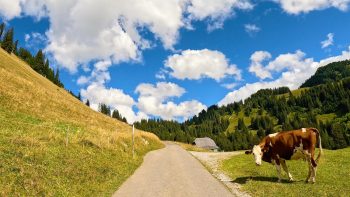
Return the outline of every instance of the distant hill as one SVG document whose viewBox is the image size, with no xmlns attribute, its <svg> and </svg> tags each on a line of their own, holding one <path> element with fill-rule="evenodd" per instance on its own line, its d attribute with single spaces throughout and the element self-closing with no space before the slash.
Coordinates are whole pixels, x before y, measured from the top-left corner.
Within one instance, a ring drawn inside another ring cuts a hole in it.
<svg viewBox="0 0 350 197">
<path fill-rule="evenodd" d="M 10 55 L 0 48 L 0 180 L 0 196 L 110 196 L 134 171 L 141 163 L 144 155 L 149 151 L 162 146 L 158 138 L 153 134 L 137 130 L 135 140 L 135 158 L 132 157 L 131 127 L 127 124 L 111 118 L 89 108 L 65 90 L 57 86 L 47 79 L 36 72 L 27 64 L 12 54 Z"/>
<path fill-rule="evenodd" d="M 338 81 L 347 77 L 350 77 L 350 60 L 344 60 L 346 61 L 334 62 L 329 64 L 325 66 L 318 68 L 316 72 L 313 76 L 307 80 L 300 86 L 301 88 L 310 87 L 331 82 Z"/>
<path fill-rule="evenodd" d="M 161 139 L 192 143 L 195 138 L 200 137 L 209 137 L 213 139 L 222 150 L 239 150 L 251 148 L 255 144 L 263 137 L 271 133 L 295 129 L 299 129 L 303 127 L 315 127 L 319 129 L 321 133 L 323 147 L 330 149 L 336 149 L 343 148 L 350 145 L 350 78 L 346 78 L 348 75 L 349 61 L 343 61 L 329 64 L 319 69 L 306 85 L 312 83 L 312 85 L 291 91 L 286 87 L 259 90 L 244 101 L 236 102 L 221 107 L 214 105 L 188 120 L 183 123 L 179 123 L 174 121 L 154 120 L 144 120 L 136 124 L 137 128 L 152 132 L 159 136 Z M 334 76 L 335 70 L 337 74 Z"/>
</svg>

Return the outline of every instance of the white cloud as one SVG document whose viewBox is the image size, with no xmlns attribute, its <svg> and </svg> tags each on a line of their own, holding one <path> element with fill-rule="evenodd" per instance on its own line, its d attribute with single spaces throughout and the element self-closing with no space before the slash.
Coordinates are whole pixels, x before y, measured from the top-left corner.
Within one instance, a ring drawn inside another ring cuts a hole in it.
<svg viewBox="0 0 350 197">
<path fill-rule="evenodd" d="M 247 84 L 244 86 L 227 94 L 219 103 L 219 105 L 226 105 L 235 101 L 243 100 L 247 98 L 252 94 L 256 92 L 261 89 L 269 88 L 273 88 L 285 86 L 289 87 L 291 89 L 296 89 L 306 80 L 313 75 L 318 68 L 326 65 L 332 62 L 345 60 L 350 58 L 350 46 L 347 51 L 343 51 L 341 55 L 332 57 L 316 62 L 311 58 L 305 58 L 305 54 L 299 50 L 294 53 L 290 53 L 279 55 L 277 58 L 270 62 L 264 67 L 269 70 L 280 71 L 287 70 L 282 72 L 280 77 L 274 80 L 270 81 L 265 81 Z"/>
<path fill-rule="evenodd" d="M 271 54 L 265 51 L 258 51 L 254 53 L 251 57 L 251 64 L 249 70 L 251 72 L 255 73 L 260 79 L 271 78 L 272 78 L 271 72 L 280 72 L 284 70 L 293 71 L 308 71 L 309 67 L 313 62 L 312 58 L 305 59 L 305 53 L 299 50 L 298 49 L 295 53 L 291 53 L 283 54 L 279 55 L 275 60 L 269 62 L 268 65 L 264 66 L 262 64 L 263 61 L 271 58 Z"/>
<path fill-rule="evenodd" d="M 28 42 L 31 36 L 29 34 L 25 34 L 25 42 Z"/>
<path fill-rule="evenodd" d="M 227 84 L 222 84 L 221 86 L 226 88 L 227 89 L 233 89 L 239 84 L 237 83 L 225 83 Z"/>
<path fill-rule="evenodd" d="M 160 82 L 158 82 L 155 87 L 153 84 L 145 83 L 139 84 L 135 90 L 135 92 L 140 94 L 140 96 L 151 96 L 157 98 L 157 99 L 162 101 L 168 99 L 166 98 L 175 97 L 179 97 L 183 95 L 186 92 L 185 89 L 173 83 Z"/>
<path fill-rule="evenodd" d="M 322 48 L 326 48 L 332 45 L 333 45 L 334 41 L 334 34 L 332 33 L 328 33 L 327 35 L 327 39 L 321 42 L 321 46 Z"/>
<path fill-rule="evenodd" d="M 135 113 L 132 108 L 135 104 L 133 98 L 123 92 L 123 90 L 112 88 L 107 88 L 102 84 L 92 83 L 85 89 L 81 89 L 81 94 L 84 99 L 89 99 L 91 108 L 97 111 L 98 109 L 98 105 L 101 103 L 107 104 L 113 110 L 117 109 L 123 117 L 125 117 L 130 124 L 136 121 L 140 121 L 142 119 L 147 119 L 148 117 L 147 115 L 141 112 Z"/>
<path fill-rule="evenodd" d="M 9 20 L 15 17 L 20 15 L 21 11 L 20 2 L 20 0 L 0 0 L 0 16 L 8 20 Z"/>
<path fill-rule="evenodd" d="M 211 31 L 215 29 L 222 28 L 223 24 L 225 20 L 233 15 L 235 9 L 245 10 L 249 10 L 253 8 L 253 6 L 249 0 L 190 0 L 190 3 L 186 11 L 190 14 L 189 16 L 189 20 L 204 20 L 208 19 L 209 21 L 208 30 Z"/>
<path fill-rule="evenodd" d="M 246 32 L 251 36 L 253 36 L 261 30 L 259 27 L 254 24 L 245 24 L 244 27 Z"/>
<path fill-rule="evenodd" d="M 185 27 L 190 28 L 190 23 L 194 20 L 209 20 L 215 26 L 221 25 L 225 19 L 232 15 L 234 10 L 238 9 L 247 10 L 253 7 L 249 0 L 160 0 L 122 0 L 116 1 L 112 0 L 90 1 L 81 0 L 69 1 L 35 0 L 0 0 L 0 14 L 7 19 L 23 16 L 34 16 L 39 20 L 44 17 L 48 17 L 50 24 L 50 29 L 45 33 L 49 41 L 45 51 L 51 53 L 57 63 L 73 72 L 75 72 L 79 66 L 93 61 L 111 58 L 113 64 L 128 61 L 140 61 L 142 58 L 142 51 L 153 46 L 158 41 L 145 39 L 141 33 L 145 28 L 153 33 L 154 37 L 161 42 L 166 49 L 172 49 L 179 36 L 179 29 Z"/>
<path fill-rule="evenodd" d="M 82 85 L 90 83 L 104 84 L 111 79 L 110 74 L 108 71 L 108 69 L 112 64 L 113 63 L 109 60 L 105 60 L 103 61 L 99 61 L 94 64 L 94 68 L 90 75 L 91 76 L 80 76 L 77 81 L 78 86 L 79 85 Z"/>
<path fill-rule="evenodd" d="M 158 0 L 127 0 L 115 1 L 111 0 L 93 1 L 75 0 L 77 1 L 61 1 L 37 0 L 33 1 L 19 1 L 14 5 L 20 5 L 20 10 L 14 13 L 10 17 L 20 16 L 21 10 L 24 15 L 36 16 L 39 20 L 42 17 L 48 17 L 50 22 L 50 29 L 46 32 L 49 42 L 46 51 L 52 53 L 57 62 L 71 71 L 74 72 L 80 64 L 88 63 L 92 60 L 99 60 L 111 57 L 113 63 L 116 64 L 123 61 L 139 61 L 141 58 L 141 50 L 145 49 L 150 47 L 150 42 L 146 40 L 139 34 L 144 26 L 158 38 L 166 49 L 170 49 L 175 44 L 178 38 L 178 30 L 185 25 L 182 23 L 184 0 L 170 0 L 166 1 Z"/>
<path fill-rule="evenodd" d="M 205 49 L 202 50 L 186 50 L 181 52 L 181 54 L 176 54 L 168 57 L 168 58 L 165 62 L 165 67 L 171 69 L 170 75 L 178 79 L 183 79 L 197 80 L 203 78 L 212 78 L 218 81 L 226 77 L 231 76 L 235 76 L 235 78 L 239 80 L 241 77 L 240 71 L 235 64 L 229 64 L 228 60 L 222 52 Z"/>
<path fill-rule="evenodd" d="M 33 32 L 30 34 L 25 34 L 24 39 L 25 37 L 25 44 L 27 48 L 37 49 L 38 48 L 45 47 L 45 46 L 47 43 L 47 37 L 44 35 L 37 32 Z"/>
<path fill-rule="evenodd" d="M 348 5 L 350 2 L 350 0 L 272 0 L 280 4 L 283 10 L 290 14 L 294 14 L 307 13 L 311 11 L 318 10 L 326 9 L 332 7 L 336 8 L 340 10 L 344 11 L 348 9 Z"/>
<path fill-rule="evenodd" d="M 140 94 L 137 105 L 140 111 L 150 115 L 157 116 L 161 117 L 162 119 L 171 120 L 178 118 L 187 119 L 192 116 L 199 113 L 201 110 L 206 109 L 206 106 L 199 102 L 195 100 L 180 102 L 179 104 L 175 104 L 173 101 L 169 101 L 170 98 L 182 96 L 186 91 L 181 87 L 176 84 L 172 83 L 159 82 L 155 85 L 150 84 L 146 83 L 141 84 L 136 88 L 135 92 Z"/>
<path fill-rule="evenodd" d="M 88 83 L 90 79 L 90 77 L 82 76 L 80 76 L 77 81 L 78 86 L 79 85 L 83 85 Z"/>
<path fill-rule="evenodd" d="M 270 78 L 272 78 L 271 74 L 268 70 L 264 69 L 263 65 L 262 63 L 267 60 L 271 58 L 271 54 L 269 52 L 265 51 L 257 51 L 253 53 L 250 58 L 251 62 L 249 69 L 249 72 L 251 72 L 261 79 Z"/>
<path fill-rule="evenodd" d="M 148 117 L 146 114 L 141 112 L 135 113 L 133 109 L 136 103 L 132 97 L 124 93 L 123 90 L 114 88 L 107 88 L 104 84 L 110 80 L 110 74 L 108 70 L 112 63 L 110 60 L 105 60 L 103 61 L 99 61 L 94 64 L 94 68 L 90 74 L 90 76 L 80 76 L 77 81 L 77 85 L 87 85 L 86 89 L 81 89 L 81 94 L 84 100 L 89 99 L 91 108 L 98 111 L 98 106 L 101 102 L 111 107 L 112 111 L 113 110 L 117 109 L 123 117 L 125 117 L 130 124 L 136 121 L 140 121 L 142 119 L 147 119 Z"/>
<path fill-rule="evenodd" d="M 170 72 L 166 70 L 167 69 L 161 68 L 159 72 L 156 73 L 155 77 L 160 80 L 165 80 L 166 79 L 166 75 Z"/>
<path fill-rule="evenodd" d="M 80 85 L 87 85 L 86 89 L 81 89 L 81 94 L 84 99 L 89 99 L 91 107 L 96 110 L 98 109 L 98 104 L 101 103 L 107 104 L 113 110 L 117 109 L 127 120 L 130 123 L 144 119 L 148 119 L 148 115 L 153 116 L 158 116 L 166 120 L 182 118 L 180 119 L 186 119 L 200 112 L 201 110 L 206 108 L 206 106 L 195 100 L 180 102 L 178 105 L 171 101 L 172 98 L 181 97 L 186 92 L 185 89 L 173 83 L 160 82 L 155 85 L 145 83 L 139 84 L 134 92 L 139 94 L 138 102 L 135 102 L 133 98 L 122 91 L 124 90 L 113 88 L 107 88 L 104 84 L 110 80 L 108 68 L 111 64 L 111 61 L 99 61 L 94 64 L 94 68 L 90 75 L 91 76 L 82 76 L 76 81 Z M 137 107 L 139 111 L 135 113 L 133 107 Z"/>
<path fill-rule="evenodd" d="M 166 78 L 166 76 L 162 73 L 158 73 L 154 76 L 158 79 L 161 80 L 165 80 Z"/>
</svg>

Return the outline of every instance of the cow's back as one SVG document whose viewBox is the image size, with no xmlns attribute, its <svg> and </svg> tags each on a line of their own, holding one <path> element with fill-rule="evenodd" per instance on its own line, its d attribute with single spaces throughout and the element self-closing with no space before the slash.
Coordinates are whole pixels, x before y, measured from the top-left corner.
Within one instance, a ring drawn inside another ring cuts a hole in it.
<svg viewBox="0 0 350 197">
<path fill-rule="evenodd" d="M 311 147 L 316 144 L 316 136 L 312 129 L 301 129 L 299 130 L 295 130 L 291 131 L 281 132 L 276 135 L 272 136 L 268 136 L 270 137 L 272 152 L 273 155 L 284 159 L 289 160 L 292 158 L 293 154 L 298 153 L 299 149 L 301 151 L 305 151 L 316 147 Z"/>
</svg>

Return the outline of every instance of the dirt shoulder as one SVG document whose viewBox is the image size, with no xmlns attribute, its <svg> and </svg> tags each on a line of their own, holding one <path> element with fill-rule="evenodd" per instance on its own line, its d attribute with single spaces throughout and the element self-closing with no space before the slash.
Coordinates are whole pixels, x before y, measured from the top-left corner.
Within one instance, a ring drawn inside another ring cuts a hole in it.
<svg viewBox="0 0 350 197">
<path fill-rule="evenodd" d="M 189 151 L 194 157 L 198 159 L 201 163 L 205 165 L 212 174 L 215 177 L 228 187 L 233 194 L 233 195 L 243 197 L 249 197 L 250 195 L 242 191 L 241 190 L 241 185 L 237 183 L 232 182 L 232 179 L 221 171 L 220 170 L 220 164 L 223 160 L 228 159 L 233 156 L 241 154 L 245 154 L 241 151 L 229 152 L 201 152 Z"/>
</svg>

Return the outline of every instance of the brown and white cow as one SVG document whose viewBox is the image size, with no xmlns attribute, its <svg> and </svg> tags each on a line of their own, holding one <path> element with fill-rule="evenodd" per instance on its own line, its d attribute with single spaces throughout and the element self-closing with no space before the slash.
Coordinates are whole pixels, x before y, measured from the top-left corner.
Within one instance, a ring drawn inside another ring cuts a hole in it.
<svg viewBox="0 0 350 197">
<path fill-rule="evenodd" d="M 292 160 L 303 159 L 308 161 L 309 173 L 306 182 L 312 181 L 314 184 L 316 175 L 317 163 L 322 153 L 321 139 L 320 134 L 318 130 L 314 128 L 302 128 L 302 129 L 271 134 L 263 138 L 259 144 L 254 146 L 251 151 L 246 151 L 246 154 L 253 154 L 254 156 L 255 162 L 257 165 L 261 165 L 262 160 L 271 163 L 275 165 L 278 173 L 278 182 L 282 181 L 281 180 L 281 165 L 286 173 L 288 174 L 290 182 L 294 180 L 292 176 L 289 172 L 285 160 Z M 317 142 L 317 137 L 319 140 L 319 148 L 320 150 L 316 160 L 314 159 L 315 149 Z"/>
</svg>

